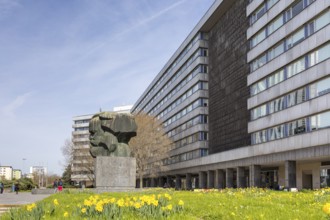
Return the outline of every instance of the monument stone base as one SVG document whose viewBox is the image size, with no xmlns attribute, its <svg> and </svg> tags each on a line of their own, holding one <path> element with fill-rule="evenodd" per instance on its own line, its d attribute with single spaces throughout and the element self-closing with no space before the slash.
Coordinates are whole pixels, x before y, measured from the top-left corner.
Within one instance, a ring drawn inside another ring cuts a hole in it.
<svg viewBox="0 0 330 220">
<path fill-rule="evenodd" d="M 117 191 L 130 190 L 135 189 L 136 179 L 136 159 L 132 157 L 115 157 L 101 156 L 97 156 L 95 163 L 95 186 L 98 191 Z"/>
</svg>

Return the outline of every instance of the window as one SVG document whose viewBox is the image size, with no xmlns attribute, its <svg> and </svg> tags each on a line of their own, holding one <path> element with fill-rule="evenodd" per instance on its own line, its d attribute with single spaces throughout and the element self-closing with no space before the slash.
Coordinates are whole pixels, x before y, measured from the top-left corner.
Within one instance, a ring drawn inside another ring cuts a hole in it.
<svg viewBox="0 0 330 220">
<path fill-rule="evenodd" d="M 273 59 L 278 56 L 284 52 L 284 42 L 281 42 L 280 44 L 272 48 L 268 53 L 268 61 L 272 60 Z"/>
<path fill-rule="evenodd" d="M 265 64 L 266 64 L 266 54 L 263 55 L 252 62 L 251 67 L 251 71 L 254 71 Z"/>
<path fill-rule="evenodd" d="M 279 1 L 280 0 L 268 0 L 267 3 L 267 10 L 269 10 L 273 5 Z"/>
<path fill-rule="evenodd" d="M 305 133 L 306 131 L 306 119 L 304 118 L 305 119 L 296 120 L 298 121 L 291 122 L 287 124 L 288 130 L 288 136 L 297 135 L 295 134 Z"/>
<path fill-rule="evenodd" d="M 262 143 L 267 141 L 267 130 L 261 130 L 263 131 L 256 132 L 252 134 L 252 142 L 253 144 L 257 144 Z"/>
<path fill-rule="evenodd" d="M 316 19 L 315 20 L 315 31 L 317 31 L 324 27 L 325 26 L 330 23 L 330 11 L 328 11 Z"/>
<path fill-rule="evenodd" d="M 251 120 L 253 120 L 261 117 L 266 115 L 267 113 L 267 105 L 265 104 L 263 105 L 258 107 L 252 110 L 251 111 Z"/>
<path fill-rule="evenodd" d="M 301 103 L 306 100 L 306 89 L 304 88 L 297 90 L 293 92 L 288 95 L 287 96 L 287 107 L 290 107 Z"/>
<path fill-rule="evenodd" d="M 270 87 L 279 83 L 283 81 L 284 79 L 284 71 L 283 69 L 279 71 L 274 74 L 272 74 L 272 75 L 268 77 L 268 87 Z"/>
<path fill-rule="evenodd" d="M 320 62 L 321 62 L 330 57 L 330 44 L 327 44 L 327 45 L 313 52 L 308 56 L 309 60 L 309 66 L 312 66 Z"/>
<path fill-rule="evenodd" d="M 323 95 L 330 92 L 330 77 L 327 78 L 322 80 L 315 83 L 311 85 L 310 86 L 310 98 L 313 98 L 318 96 Z"/>
<path fill-rule="evenodd" d="M 281 125 L 268 129 L 269 139 L 270 140 L 274 140 L 282 138 L 285 136 L 285 125 Z"/>
<path fill-rule="evenodd" d="M 250 23 L 252 24 L 262 16 L 266 11 L 266 5 L 265 3 L 263 4 L 258 8 L 257 9 L 251 16 L 251 18 Z"/>
<path fill-rule="evenodd" d="M 272 21 L 268 26 L 268 35 L 272 34 L 272 33 L 284 24 L 283 15 L 278 16 L 274 21 Z"/>
<path fill-rule="evenodd" d="M 260 92 L 265 90 L 267 88 L 266 79 L 265 79 L 261 81 L 252 85 L 250 91 L 252 96 L 253 95 L 254 95 Z"/>
<path fill-rule="evenodd" d="M 302 11 L 304 7 L 304 2 L 305 1 L 301 0 L 299 1 L 294 5 L 292 7 L 292 17 L 296 16 L 296 15 Z"/>
<path fill-rule="evenodd" d="M 305 33 L 304 28 L 301 28 L 301 29 L 289 37 L 286 41 L 287 47 L 288 49 L 294 46 L 302 41 L 305 37 Z"/>
<path fill-rule="evenodd" d="M 280 97 L 282 98 L 279 98 L 270 102 L 269 103 L 269 114 L 279 111 L 285 108 L 285 104 L 284 106 L 285 101 L 285 97 Z"/>
<path fill-rule="evenodd" d="M 316 130 L 318 129 L 330 127 L 330 111 L 329 111 L 311 117 L 311 130 Z"/>
<path fill-rule="evenodd" d="M 287 77 L 289 78 L 304 70 L 305 68 L 305 59 L 304 57 L 296 61 L 288 66 L 287 67 Z"/>
<path fill-rule="evenodd" d="M 264 29 L 258 33 L 252 38 L 251 43 L 251 47 L 253 47 L 257 45 L 259 43 L 266 38 L 266 30 Z"/>
</svg>

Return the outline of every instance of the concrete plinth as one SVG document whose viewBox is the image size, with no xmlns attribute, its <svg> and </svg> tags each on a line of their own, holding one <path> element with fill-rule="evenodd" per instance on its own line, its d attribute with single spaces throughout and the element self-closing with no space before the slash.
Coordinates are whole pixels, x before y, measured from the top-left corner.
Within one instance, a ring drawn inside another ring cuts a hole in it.
<svg viewBox="0 0 330 220">
<path fill-rule="evenodd" d="M 112 191 L 119 190 L 117 191 L 124 190 L 135 189 L 136 171 L 136 159 L 131 157 L 115 157 L 99 156 L 96 157 L 95 170 L 94 175 L 95 173 L 95 185 L 97 190 Z"/>
</svg>

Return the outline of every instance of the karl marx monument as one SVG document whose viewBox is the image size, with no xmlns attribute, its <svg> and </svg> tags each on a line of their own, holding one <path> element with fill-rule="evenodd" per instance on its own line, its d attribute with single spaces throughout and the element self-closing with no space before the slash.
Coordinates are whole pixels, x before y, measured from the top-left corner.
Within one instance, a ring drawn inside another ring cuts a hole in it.
<svg viewBox="0 0 330 220">
<path fill-rule="evenodd" d="M 136 162 L 135 158 L 131 157 L 131 152 L 128 143 L 132 137 L 136 136 L 137 127 L 134 119 L 132 115 L 127 113 L 106 112 L 102 112 L 94 115 L 92 118 L 89 125 L 90 139 L 90 152 L 93 157 L 96 158 L 94 176 L 95 174 L 95 187 L 99 190 L 103 191 L 114 190 L 126 190 L 135 188 L 136 174 Z"/>
</svg>

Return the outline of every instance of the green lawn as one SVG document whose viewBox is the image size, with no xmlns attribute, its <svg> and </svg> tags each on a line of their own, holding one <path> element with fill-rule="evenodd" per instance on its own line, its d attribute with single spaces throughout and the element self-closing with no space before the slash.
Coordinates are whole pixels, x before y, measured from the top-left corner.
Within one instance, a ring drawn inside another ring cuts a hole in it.
<svg viewBox="0 0 330 220">
<path fill-rule="evenodd" d="M 308 219 L 330 219 L 330 204 L 326 205 L 330 200 L 330 189 L 313 191 L 291 192 L 276 191 L 252 188 L 253 189 L 228 189 L 220 191 L 214 190 L 206 190 L 194 192 L 188 191 L 177 191 L 161 189 L 152 189 L 131 193 L 110 193 L 96 194 L 89 192 L 80 193 L 75 191 L 65 191 L 59 194 L 53 195 L 42 201 L 34 205 L 30 205 L 3 215 L 1 219 L 39 219 L 110 219 L 111 215 L 114 219 L 183 219 L 283 219 L 300 219 L 304 220 Z M 328 209 L 329 215 L 326 214 Z"/>
</svg>

